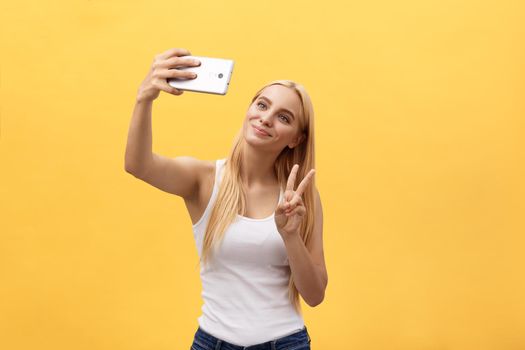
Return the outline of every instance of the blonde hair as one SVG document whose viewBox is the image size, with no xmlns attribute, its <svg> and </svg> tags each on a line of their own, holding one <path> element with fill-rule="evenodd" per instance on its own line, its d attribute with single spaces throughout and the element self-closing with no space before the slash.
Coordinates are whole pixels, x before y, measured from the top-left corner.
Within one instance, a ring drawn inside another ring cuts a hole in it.
<svg viewBox="0 0 525 350">
<path fill-rule="evenodd" d="M 214 249 L 222 239 L 227 228 L 236 218 L 237 214 L 245 215 L 246 206 L 245 197 L 241 179 L 241 170 L 243 150 L 245 146 L 245 140 L 243 134 L 243 127 L 234 138 L 233 145 L 226 160 L 223 178 L 220 184 L 216 201 L 211 211 L 210 217 L 205 231 L 200 262 L 207 264 Z M 285 86 L 294 90 L 301 100 L 302 112 L 298 117 L 299 131 L 303 133 L 305 137 L 300 144 L 293 148 L 285 147 L 275 161 L 275 170 L 280 187 L 285 191 L 288 177 L 294 164 L 299 164 L 296 183 L 294 189 L 307 174 L 310 170 L 315 168 L 314 127 L 314 115 L 312 103 L 308 94 L 303 86 L 289 80 L 274 80 L 257 91 L 250 104 L 259 96 L 266 87 L 277 84 Z M 308 248 L 314 225 L 314 199 L 315 177 L 310 183 L 303 193 L 303 201 L 307 212 L 299 229 L 300 237 Z M 298 291 L 294 283 L 292 274 L 290 274 L 288 289 L 289 299 L 297 312 L 302 314 Z"/>
</svg>

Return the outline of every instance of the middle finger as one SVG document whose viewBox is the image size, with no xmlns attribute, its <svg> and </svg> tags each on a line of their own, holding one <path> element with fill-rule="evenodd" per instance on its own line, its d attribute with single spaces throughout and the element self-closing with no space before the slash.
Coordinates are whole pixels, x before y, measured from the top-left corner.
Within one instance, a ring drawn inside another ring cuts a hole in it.
<svg viewBox="0 0 525 350">
<path fill-rule="evenodd" d="M 301 182 L 296 191 L 296 192 L 300 197 L 308 185 L 311 181 L 311 180 L 314 175 L 315 171 L 316 170 L 312 169 L 310 171 Z"/>
</svg>

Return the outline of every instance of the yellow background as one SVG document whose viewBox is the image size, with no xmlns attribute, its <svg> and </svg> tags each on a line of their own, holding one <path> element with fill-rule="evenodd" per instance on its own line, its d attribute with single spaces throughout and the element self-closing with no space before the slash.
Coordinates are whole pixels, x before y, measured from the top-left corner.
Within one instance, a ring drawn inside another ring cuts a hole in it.
<svg viewBox="0 0 525 350">
<path fill-rule="evenodd" d="M 186 92 L 181 98 L 161 92 L 153 107 L 153 151 L 168 156 L 190 155 L 209 160 L 226 156 L 255 90 L 273 79 L 292 79 L 306 86 L 315 107 L 317 152 L 316 179 L 324 205 L 324 243 L 329 282 L 324 302 L 314 309 L 302 302 L 313 349 L 408 350 L 525 350 L 525 220 L 525 124 L 524 119 L 525 5 L 524 1 L 324 1 L 314 4 L 301 1 L 49 1 L 3 2 L 1 6 L 0 233 L 0 348 L 8 350 L 114 349 L 189 349 L 202 307 L 197 253 L 183 200 L 140 181 L 124 171 L 124 150 L 136 93 L 155 55 L 173 47 L 187 48 L 195 55 L 235 59 L 235 67 L 227 96 Z"/>
</svg>

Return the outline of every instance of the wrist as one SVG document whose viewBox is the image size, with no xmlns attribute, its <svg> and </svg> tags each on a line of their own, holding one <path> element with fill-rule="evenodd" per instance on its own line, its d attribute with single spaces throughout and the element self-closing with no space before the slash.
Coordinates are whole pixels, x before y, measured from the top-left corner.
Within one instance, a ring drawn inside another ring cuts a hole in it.
<svg viewBox="0 0 525 350">
<path fill-rule="evenodd" d="M 294 243 L 299 240 L 300 241 L 301 240 L 299 232 L 279 232 L 285 244 Z"/>
<path fill-rule="evenodd" d="M 150 98 L 147 98 L 144 96 L 140 94 L 139 93 L 136 97 L 136 103 L 139 104 L 151 103 L 154 101 Z"/>
</svg>

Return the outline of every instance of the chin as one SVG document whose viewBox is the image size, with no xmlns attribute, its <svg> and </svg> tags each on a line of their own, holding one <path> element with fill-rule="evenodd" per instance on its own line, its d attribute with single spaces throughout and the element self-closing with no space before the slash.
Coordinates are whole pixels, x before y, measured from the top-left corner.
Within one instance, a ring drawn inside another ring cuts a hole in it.
<svg viewBox="0 0 525 350">
<path fill-rule="evenodd" d="M 247 138 L 245 135 L 244 139 L 245 143 L 255 148 L 265 149 L 269 150 L 270 147 L 275 146 L 272 141 L 270 141 L 258 138 L 251 135 L 250 134 Z"/>
<path fill-rule="evenodd" d="M 246 137 L 244 138 L 246 143 L 253 146 L 260 146 L 268 143 L 263 140 L 260 139 L 256 139 L 252 137 Z"/>
</svg>

